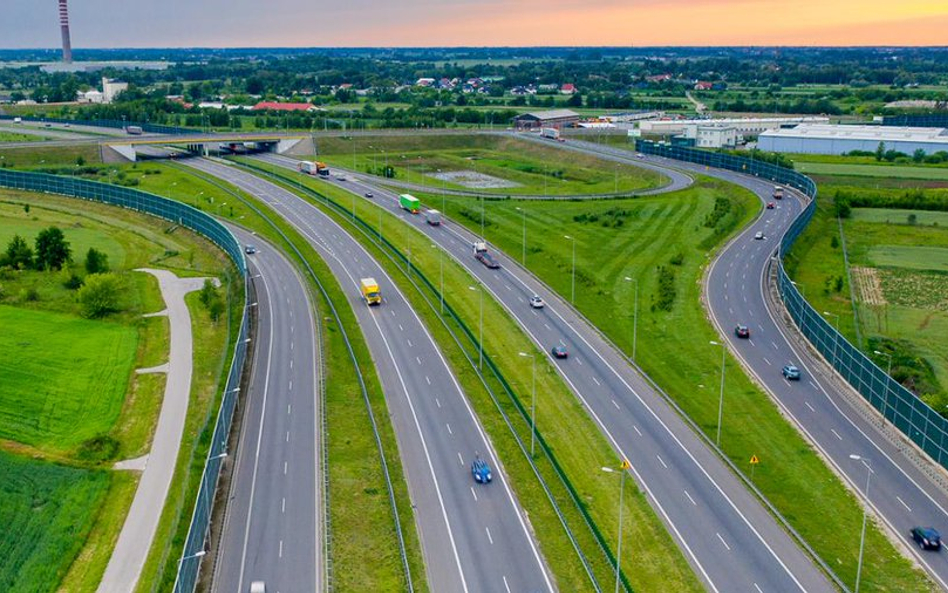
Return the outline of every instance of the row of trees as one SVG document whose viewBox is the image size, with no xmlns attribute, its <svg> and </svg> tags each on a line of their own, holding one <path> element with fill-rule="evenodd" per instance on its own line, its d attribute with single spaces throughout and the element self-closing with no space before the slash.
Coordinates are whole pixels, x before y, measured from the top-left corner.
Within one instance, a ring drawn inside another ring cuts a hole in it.
<svg viewBox="0 0 948 593">
<path fill-rule="evenodd" d="M 19 270 L 33 269 L 42 270 L 59 270 L 71 260 L 71 248 L 61 229 L 53 226 L 40 231 L 36 237 L 33 249 L 23 237 L 17 234 L 9 242 L 5 251 L 0 258 L 0 267 L 7 267 Z M 103 254 L 97 254 L 94 259 L 105 258 Z"/>
</svg>

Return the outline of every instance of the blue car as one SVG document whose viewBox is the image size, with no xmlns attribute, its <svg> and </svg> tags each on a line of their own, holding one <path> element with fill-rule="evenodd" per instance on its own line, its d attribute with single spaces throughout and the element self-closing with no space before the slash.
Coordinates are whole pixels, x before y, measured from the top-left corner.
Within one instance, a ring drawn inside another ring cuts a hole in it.
<svg viewBox="0 0 948 593">
<path fill-rule="evenodd" d="M 914 540 L 922 550 L 939 550 L 941 546 L 940 534 L 934 528 L 928 527 L 915 527 L 911 530 L 911 534 Z"/>
<path fill-rule="evenodd" d="M 476 482 L 484 484 L 490 483 L 492 479 L 492 474 L 488 464 L 478 456 L 473 462 L 471 467 L 472 475 Z"/>
<path fill-rule="evenodd" d="M 801 372 L 796 366 L 792 365 L 787 365 L 783 367 L 782 372 L 783 376 L 788 380 L 800 380 L 801 376 Z"/>
</svg>

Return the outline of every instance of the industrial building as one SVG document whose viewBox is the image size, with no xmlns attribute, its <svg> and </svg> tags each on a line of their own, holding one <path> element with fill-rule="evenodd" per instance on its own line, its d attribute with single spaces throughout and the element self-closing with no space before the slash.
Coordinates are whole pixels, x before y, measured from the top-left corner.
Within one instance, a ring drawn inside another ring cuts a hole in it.
<svg viewBox="0 0 948 593">
<path fill-rule="evenodd" d="M 557 109 L 523 114 L 516 116 L 513 121 L 514 125 L 517 129 L 526 130 L 544 128 L 561 128 L 571 126 L 577 124 L 580 118 L 579 114 L 571 110 L 565 109 Z"/>
<path fill-rule="evenodd" d="M 760 134 L 758 141 L 758 149 L 774 152 L 817 154 L 844 154 L 855 150 L 872 152 L 876 150 L 881 142 L 886 150 L 893 150 L 911 155 L 917 150 L 921 149 L 927 154 L 948 150 L 948 130 L 940 128 L 904 127 L 863 125 L 799 125 L 795 127 L 768 131 Z"/>
<path fill-rule="evenodd" d="M 739 136 L 735 127 L 729 126 L 705 125 L 707 126 L 691 126 L 686 130 L 682 136 L 694 142 L 690 145 L 700 148 L 733 148 L 737 145 Z"/>
<path fill-rule="evenodd" d="M 640 122 L 639 129 L 643 135 L 661 135 L 673 136 L 685 134 L 686 130 L 694 126 L 710 126 L 733 127 L 738 136 L 756 136 L 765 131 L 801 124 L 829 124 L 829 118 L 820 116 L 805 116 L 802 117 L 746 118 L 660 120 L 644 121 Z"/>
<path fill-rule="evenodd" d="M 129 83 L 113 79 L 103 78 L 102 81 L 103 88 L 102 93 L 102 102 L 108 104 L 112 103 L 117 96 L 122 92 L 128 89 L 128 84 Z"/>
</svg>

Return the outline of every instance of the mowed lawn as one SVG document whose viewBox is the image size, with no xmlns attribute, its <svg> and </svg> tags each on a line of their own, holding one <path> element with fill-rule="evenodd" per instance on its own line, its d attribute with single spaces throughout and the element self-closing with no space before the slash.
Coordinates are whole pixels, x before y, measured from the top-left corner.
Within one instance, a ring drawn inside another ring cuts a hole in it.
<svg viewBox="0 0 948 593">
<path fill-rule="evenodd" d="M 13 456 L 0 451 L 0 575 L 0 590 L 7 592 L 18 591 L 36 593 L 53 591 L 83 545 L 94 521 L 97 510 L 109 487 L 109 476 L 105 471 L 70 468 L 22 457 Z"/>
<path fill-rule="evenodd" d="M 939 180 L 948 180 L 948 168 L 902 166 L 898 165 L 876 165 L 804 162 L 797 161 L 794 168 L 801 173 L 820 175 L 832 175 L 864 177 L 900 178 Z"/>
<path fill-rule="evenodd" d="M 0 306 L 0 349 L 4 354 L 0 359 L 0 375 L 4 378 L 0 393 L 0 437 L 44 449 L 65 451 L 92 437 L 109 432 L 122 408 L 137 347 L 138 336 L 135 328 L 125 325 L 84 319 L 59 313 Z"/>
<path fill-rule="evenodd" d="M 876 267 L 894 267 L 917 270 L 922 270 L 942 272 L 948 272 L 948 249 L 942 247 L 878 245 L 870 247 L 868 251 L 868 260 Z"/>
</svg>

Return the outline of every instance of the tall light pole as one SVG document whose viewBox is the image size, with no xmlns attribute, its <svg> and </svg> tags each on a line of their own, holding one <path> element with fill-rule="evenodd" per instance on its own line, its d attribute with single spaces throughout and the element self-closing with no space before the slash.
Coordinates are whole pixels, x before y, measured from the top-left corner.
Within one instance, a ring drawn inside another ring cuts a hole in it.
<svg viewBox="0 0 948 593">
<path fill-rule="evenodd" d="M 619 470 L 608 467 L 601 467 L 602 471 L 610 473 L 620 473 L 620 492 L 618 516 L 618 540 L 616 558 L 615 587 L 615 593 L 619 593 L 621 567 L 622 526 L 624 483 L 627 471 L 631 466 L 628 460 L 623 460 Z"/>
<path fill-rule="evenodd" d="M 529 358 L 532 360 L 532 390 L 531 413 L 531 449 L 530 447 L 531 458 L 535 457 L 536 417 L 536 359 L 535 355 L 523 352 L 519 352 L 519 356 Z"/>
<path fill-rule="evenodd" d="M 723 418 L 723 403 L 724 395 L 726 360 L 726 349 L 725 344 L 714 341 L 710 341 L 710 345 L 720 346 L 722 351 L 720 388 L 718 417 L 717 428 L 716 445 L 720 447 L 721 430 Z"/>
<path fill-rule="evenodd" d="M 526 242 L 526 228 L 525 224 L 526 218 L 526 212 L 524 208 L 519 207 L 515 207 L 516 210 L 521 212 L 522 216 L 522 266 L 526 267 L 525 266 Z"/>
<path fill-rule="evenodd" d="M 632 361 L 635 362 L 636 356 L 637 334 L 637 313 L 638 291 L 638 284 L 636 279 L 627 276 L 623 279 L 634 283 L 634 302 L 633 327 Z"/>
<path fill-rule="evenodd" d="M 469 290 L 471 290 L 479 293 L 480 308 L 479 321 L 479 338 L 478 342 L 479 356 L 478 368 L 482 370 L 483 356 L 483 289 L 479 287 L 469 286 Z"/>
<path fill-rule="evenodd" d="M 571 304 L 575 304 L 575 273 L 576 269 L 575 246 L 575 238 L 568 235 L 564 235 L 564 238 L 572 241 L 572 264 L 571 287 Z"/>
<path fill-rule="evenodd" d="M 839 339 L 839 325 L 840 317 L 838 314 L 826 311 L 822 311 L 824 316 L 831 316 L 835 318 L 835 324 L 836 334 L 834 337 L 833 360 L 833 365 L 837 364 L 838 345 Z"/>
<path fill-rule="evenodd" d="M 883 418 L 883 425 L 885 422 L 891 381 L 893 380 L 891 376 L 892 360 L 893 359 L 892 354 L 875 350 L 874 353 L 881 356 L 886 356 L 888 360 L 886 375 L 887 375 L 885 393 L 884 397 L 882 414 Z"/>
<path fill-rule="evenodd" d="M 858 593 L 859 591 L 861 576 L 861 571 L 863 563 L 866 528 L 869 506 L 869 485 L 872 472 L 871 465 L 871 460 L 855 454 L 849 454 L 850 459 L 863 463 L 867 470 L 867 476 L 864 494 L 865 501 L 860 543 L 857 571 L 854 593 Z"/>
<path fill-rule="evenodd" d="M 482 213 L 481 222 L 481 237 L 482 241 L 486 241 L 485 236 L 485 228 L 486 206 L 483 194 L 481 194 L 480 197 Z"/>
<path fill-rule="evenodd" d="M 444 277 L 443 254 L 443 250 L 439 249 L 437 245 L 431 243 L 431 247 L 438 250 L 439 256 L 440 278 L 440 305 L 441 315 L 444 316 Z"/>
</svg>

